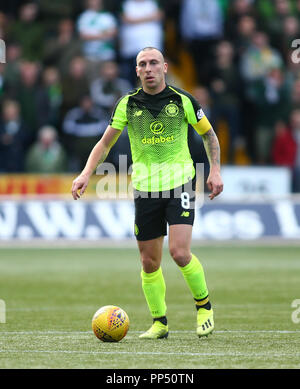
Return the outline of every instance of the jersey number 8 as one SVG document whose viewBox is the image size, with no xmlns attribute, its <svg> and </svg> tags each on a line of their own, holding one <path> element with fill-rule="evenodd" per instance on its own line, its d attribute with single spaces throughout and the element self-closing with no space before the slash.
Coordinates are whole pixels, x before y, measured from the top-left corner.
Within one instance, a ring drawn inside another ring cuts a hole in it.
<svg viewBox="0 0 300 389">
<path fill-rule="evenodd" d="M 187 209 L 191 208 L 190 207 L 190 196 L 188 192 L 182 192 L 181 195 L 181 204 L 182 208 Z"/>
</svg>

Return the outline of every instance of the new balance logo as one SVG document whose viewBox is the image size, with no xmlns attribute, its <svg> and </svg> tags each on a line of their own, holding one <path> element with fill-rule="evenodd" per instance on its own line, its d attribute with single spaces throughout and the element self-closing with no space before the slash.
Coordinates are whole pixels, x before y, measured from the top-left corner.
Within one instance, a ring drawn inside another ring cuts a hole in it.
<svg viewBox="0 0 300 389">
<path fill-rule="evenodd" d="M 140 111 L 136 111 L 134 114 L 134 118 L 135 117 L 141 116 L 143 111 L 141 110 Z"/>
<path fill-rule="evenodd" d="M 181 217 L 189 217 L 190 213 L 187 211 L 183 211 L 181 215 Z"/>
</svg>

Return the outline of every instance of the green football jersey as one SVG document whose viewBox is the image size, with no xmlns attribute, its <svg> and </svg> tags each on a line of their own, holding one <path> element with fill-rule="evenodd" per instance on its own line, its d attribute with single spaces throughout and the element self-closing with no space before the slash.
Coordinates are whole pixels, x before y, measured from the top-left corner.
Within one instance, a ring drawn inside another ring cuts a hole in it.
<svg viewBox="0 0 300 389">
<path fill-rule="evenodd" d="M 200 135 L 208 131 L 211 126 L 197 101 L 186 91 L 167 85 L 163 91 L 154 95 L 146 94 L 141 87 L 130 92 L 118 101 L 113 112 L 110 123 L 111 127 L 122 131 L 127 125 L 133 162 L 132 171 L 132 183 L 134 188 L 141 191 L 152 192 L 169 190 L 186 183 L 195 176 L 195 172 L 188 145 L 188 124 L 191 124 Z"/>
</svg>

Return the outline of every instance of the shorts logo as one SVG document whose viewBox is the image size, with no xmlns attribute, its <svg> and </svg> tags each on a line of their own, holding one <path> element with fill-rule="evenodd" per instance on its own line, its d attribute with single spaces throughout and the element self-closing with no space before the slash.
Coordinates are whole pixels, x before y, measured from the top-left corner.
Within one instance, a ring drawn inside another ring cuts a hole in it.
<svg viewBox="0 0 300 389">
<path fill-rule="evenodd" d="M 150 124 L 150 130 L 155 134 L 160 134 L 164 132 L 165 128 L 162 122 L 160 121 L 155 121 Z"/>
<path fill-rule="evenodd" d="M 170 103 L 172 104 L 168 104 L 165 108 L 165 111 L 168 116 L 173 117 L 174 117 L 178 115 L 179 109 L 177 105 L 173 103 L 174 104 Z"/>
<path fill-rule="evenodd" d="M 138 224 L 135 224 L 134 229 L 135 236 L 137 236 L 139 233 L 139 229 L 137 225 Z"/>
<path fill-rule="evenodd" d="M 184 211 L 183 211 L 181 215 L 181 217 L 189 217 L 190 216 L 190 212 Z"/>
</svg>

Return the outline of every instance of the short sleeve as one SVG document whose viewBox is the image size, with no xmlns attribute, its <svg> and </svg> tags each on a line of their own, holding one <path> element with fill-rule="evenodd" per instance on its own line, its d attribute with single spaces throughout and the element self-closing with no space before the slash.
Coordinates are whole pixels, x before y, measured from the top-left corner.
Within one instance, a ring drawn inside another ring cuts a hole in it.
<svg viewBox="0 0 300 389">
<path fill-rule="evenodd" d="M 201 135 L 205 134 L 208 130 L 212 127 L 203 110 L 198 102 L 192 95 L 188 94 L 187 94 L 183 97 L 185 97 L 184 107 L 188 123 L 193 126 L 197 133 Z"/>
<path fill-rule="evenodd" d="M 127 110 L 128 96 L 125 96 L 120 99 L 117 103 L 113 111 L 110 122 L 110 126 L 114 128 L 122 131 L 127 124 L 128 124 L 127 115 Z"/>
</svg>

